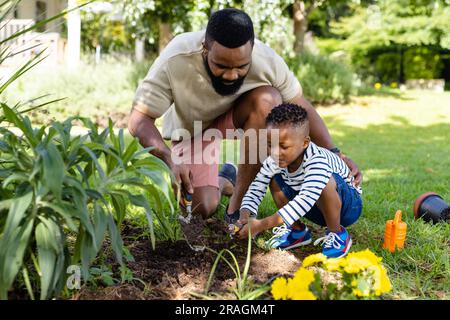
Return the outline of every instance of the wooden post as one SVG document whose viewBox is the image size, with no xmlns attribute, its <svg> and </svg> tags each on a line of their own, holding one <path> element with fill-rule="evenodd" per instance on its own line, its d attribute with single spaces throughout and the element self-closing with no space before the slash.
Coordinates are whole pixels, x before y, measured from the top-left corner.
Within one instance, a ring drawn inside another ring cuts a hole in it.
<svg viewBox="0 0 450 320">
<path fill-rule="evenodd" d="M 68 34 L 67 57 L 67 65 L 69 69 L 74 69 L 78 66 L 80 61 L 81 23 L 80 13 L 79 10 L 74 10 L 69 13 L 67 18 Z M 77 0 L 68 0 L 68 8 L 69 10 L 77 7 Z"/>
<path fill-rule="evenodd" d="M 136 38 L 135 41 L 135 56 L 136 62 L 140 62 L 144 61 L 145 55 L 145 44 L 144 39 Z"/>
</svg>

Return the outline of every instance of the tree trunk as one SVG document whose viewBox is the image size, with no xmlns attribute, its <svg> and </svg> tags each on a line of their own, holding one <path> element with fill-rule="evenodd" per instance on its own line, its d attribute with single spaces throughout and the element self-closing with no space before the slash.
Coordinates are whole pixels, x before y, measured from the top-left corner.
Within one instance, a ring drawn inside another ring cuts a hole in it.
<svg viewBox="0 0 450 320">
<path fill-rule="evenodd" d="M 297 54 L 304 52 L 304 45 L 305 35 L 308 29 L 308 18 L 306 9 L 304 1 L 295 1 L 293 5 L 293 10 L 294 32 L 295 39 L 294 44 L 294 52 Z"/>
<path fill-rule="evenodd" d="M 160 22 L 159 25 L 159 52 L 161 53 L 162 49 L 163 50 L 173 37 L 171 30 L 171 26 L 170 23 L 162 22 Z"/>
</svg>

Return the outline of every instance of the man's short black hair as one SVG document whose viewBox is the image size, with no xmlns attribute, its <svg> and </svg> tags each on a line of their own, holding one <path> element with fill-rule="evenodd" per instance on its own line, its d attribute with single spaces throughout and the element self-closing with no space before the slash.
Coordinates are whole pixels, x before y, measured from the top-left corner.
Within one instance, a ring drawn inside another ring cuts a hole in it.
<svg viewBox="0 0 450 320">
<path fill-rule="evenodd" d="M 252 20 L 245 12 L 234 8 L 226 8 L 213 13 L 208 22 L 206 30 L 205 41 L 207 48 L 210 48 L 213 41 L 216 41 L 223 46 L 229 48 L 236 48 L 246 44 L 249 40 L 253 46 L 254 40 L 254 32 Z"/>
<path fill-rule="evenodd" d="M 279 126 L 285 124 L 291 124 L 297 126 L 301 126 L 308 122 L 308 118 L 306 110 L 300 106 L 295 104 L 284 103 L 277 106 L 273 108 L 269 114 L 266 119 L 266 125 L 274 125 Z"/>
</svg>

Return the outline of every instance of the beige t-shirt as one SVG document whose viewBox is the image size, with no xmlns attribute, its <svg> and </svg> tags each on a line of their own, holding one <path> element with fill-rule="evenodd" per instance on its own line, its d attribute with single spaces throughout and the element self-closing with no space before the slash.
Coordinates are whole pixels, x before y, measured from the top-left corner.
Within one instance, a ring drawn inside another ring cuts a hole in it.
<svg viewBox="0 0 450 320">
<path fill-rule="evenodd" d="M 135 109 L 154 118 L 163 117 L 162 137 L 166 139 L 171 139 L 172 133 L 177 129 L 187 129 L 192 135 L 194 130 L 194 121 L 203 121 L 202 128 L 206 128 L 219 116 L 229 110 L 237 98 L 244 93 L 260 86 L 270 85 L 279 90 L 284 102 L 289 102 L 298 94 L 302 92 L 300 84 L 283 59 L 268 46 L 256 39 L 252 53 L 252 61 L 249 72 L 239 90 L 234 95 L 222 96 L 215 92 L 202 59 L 202 44 L 204 40 L 205 30 L 185 33 L 175 37 L 162 52 L 150 68 L 148 73 L 137 89 L 134 101 Z"/>
</svg>

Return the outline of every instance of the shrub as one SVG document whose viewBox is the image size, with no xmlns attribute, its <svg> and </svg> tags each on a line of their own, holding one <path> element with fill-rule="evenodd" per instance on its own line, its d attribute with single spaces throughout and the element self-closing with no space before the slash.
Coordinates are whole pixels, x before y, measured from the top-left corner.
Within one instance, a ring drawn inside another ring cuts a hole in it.
<svg viewBox="0 0 450 320">
<path fill-rule="evenodd" d="M 314 103 L 326 104 L 340 102 L 344 103 L 348 102 L 353 89 L 353 74 L 344 64 L 334 61 L 326 57 L 304 53 L 292 59 L 287 59 L 290 67 L 301 83 L 305 97 Z"/>
<path fill-rule="evenodd" d="M 429 48 L 423 47 L 418 48 L 412 48 L 405 51 L 404 55 L 403 64 L 405 79 L 434 79 L 439 77 L 441 73 L 443 66 L 439 52 Z"/>
<path fill-rule="evenodd" d="M 378 80 L 385 84 L 400 80 L 399 79 L 400 73 L 401 57 L 399 53 L 395 52 L 389 52 L 378 55 L 375 61 L 375 73 Z"/>
</svg>

